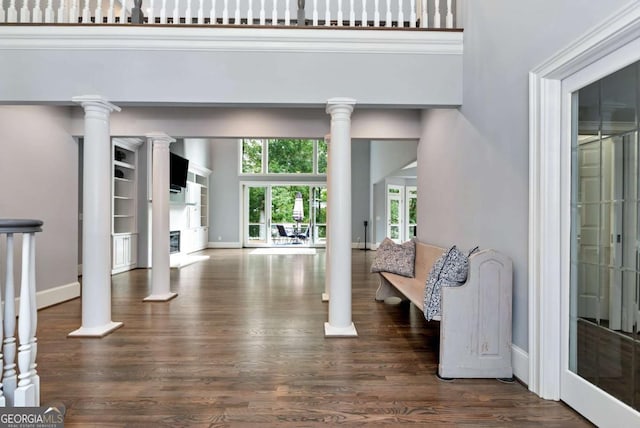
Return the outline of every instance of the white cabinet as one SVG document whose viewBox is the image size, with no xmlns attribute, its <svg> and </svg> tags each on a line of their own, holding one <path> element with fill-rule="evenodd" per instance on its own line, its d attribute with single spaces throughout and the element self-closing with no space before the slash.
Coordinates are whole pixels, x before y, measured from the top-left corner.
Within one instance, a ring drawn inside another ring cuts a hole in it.
<svg viewBox="0 0 640 428">
<path fill-rule="evenodd" d="M 138 161 L 138 149 L 143 141 L 138 138 L 114 138 L 112 144 L 112 223 L 111 227 L 112 239 L 112 274 L 118 273 L 135 268 L 137 261 L 137 193 L 138 173 L 137 169 Z"/>
<path fill-rule="evenodd" d="M 123 272 L 131 269 L 135 267 L 137 263 L 137 234 L 121 234 L 113 236 L 112 253 L 112 274 Z"/>
</svg>

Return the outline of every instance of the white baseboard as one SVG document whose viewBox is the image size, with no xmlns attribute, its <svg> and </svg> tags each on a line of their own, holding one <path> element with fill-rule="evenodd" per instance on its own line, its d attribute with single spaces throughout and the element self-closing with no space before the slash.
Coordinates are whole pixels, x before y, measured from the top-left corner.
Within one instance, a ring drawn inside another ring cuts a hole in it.
<svg viewBox="0 0 640 428">
<path fill-rule="evenodd" d="M 529 358 L 528 353 L 523 350 L 517 346 L 512 344 L 512 363 L 514 375 L 516 377 L 523 383 L 528 386 L 529 380 Z"/>
<path fill-rule="evenodd" d="M 242 243 L 238 242 L 221 242 L 217 241 L 219 242 L 208 242 L 207 248 L 216 248 L 233 249 L 242 248 Z"/>
<path fill-rule="evenodd" d="M 364 244 L 363 242 L 359 243 L 355 242 L 357 243 L 352 243 L 352 249 L 365 249 Z M 372 250 L 374 246 L 375 245 L 371 243 L 367 243 L 367 249 Z"/>
<path fill-rule="evenodd" d="M 36 292 L 36 305 L 38 310 L 60 303 L 79 297 L 81 294 L 81 289 L 79 281 L 67 284 Z M 15 297 L 15 310 L 16 316 L 19 312 L 20 297 Z"/>
</svg>

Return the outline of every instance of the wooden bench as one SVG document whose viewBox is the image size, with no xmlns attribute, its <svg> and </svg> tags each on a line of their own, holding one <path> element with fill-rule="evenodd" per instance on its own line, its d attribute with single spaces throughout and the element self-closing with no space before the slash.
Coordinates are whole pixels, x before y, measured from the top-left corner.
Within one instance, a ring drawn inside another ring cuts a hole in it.
<svg viewBox="0 0 640 428">
<path fill-rule="evenodd" d="M 444 378 L 511 378 L 513 374 L 511 356 L 512 324 L 512 263 L 510 259 L 497 251 L 488 249 L 471 254 L 467 280 L 463 285 L 456 287 L 442 287 L 441 312 L 435 320 L 440 321 L 440 349 L 438 375 Z M 376 294 L 376 300 L 381 301 L 393 296 L 410 301 L 424 312 L 424 292 L 428 275 L 434 263 L 447 249 L 427 244 L 416 242 L 415 279 L 385 272 L 379 274 L 380 284 Z"/>
</svg>

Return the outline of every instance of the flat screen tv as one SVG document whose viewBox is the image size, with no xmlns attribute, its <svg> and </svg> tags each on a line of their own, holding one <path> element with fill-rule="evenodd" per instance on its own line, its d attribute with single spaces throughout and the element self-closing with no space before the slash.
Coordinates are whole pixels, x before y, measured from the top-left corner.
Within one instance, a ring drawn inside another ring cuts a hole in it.
<svg viewBox="0 0 640 428">
<path fill-rule="evenodd" d="M 187 186 L 187 176 L 188 172 L 189 160 L 177 155 L 173 153 L 170 153 L 170 189 L 173 191 L 179 191 Z"/>
</svg>

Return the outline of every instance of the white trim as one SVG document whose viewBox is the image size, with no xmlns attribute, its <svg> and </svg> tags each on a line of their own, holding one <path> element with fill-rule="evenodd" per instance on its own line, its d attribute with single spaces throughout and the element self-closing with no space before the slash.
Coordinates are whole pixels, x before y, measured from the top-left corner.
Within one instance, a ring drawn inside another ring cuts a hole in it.
<svg viewBox="0 0 640 428">
<path fill-rule="evenodd" d="M 216 249 L 224 248 L 225 249 L 233 249 L 242 248 L 242 243 L 240 242 L 208 242 L 207 247 L 207 248 Z"/>
<path fill-rule="evenodd" d="M 36 292 L 36 305 L 38 310 L 45 308 L 70 300 L 80 297 L 81 289 L 79 282 L 73 282 L 71 283 Z M 20 297 L 16 297 L 15 302 L 16 314 L 18 314 L 19 310 Z"/>
<path fill-rule="evenodd" d="M 568 328 L 563 316 L 563 291 L 569 283 L 569 276 L 570 204 L 570 92 L 580 86 L 562 85 L 578 73 L 587 70 L 590 74 L 586 80 L 583 73 L 582 87 L 615 70 L 638 59 L 640 52 L 632 41 L 640 39 L 640 2 L 633 1 L 572 44 L 530 72 L 529 155 L 529 300 L 529 389 L 544 398 L 560 400 L 562 376 L 566 371 L 567 362 L 562 360 L 563 338 Z M 608 73 L 602 66 L 597 73 L 588 67 L 607 56 L 618 56 L 618 64 L 608 64 Z"/>
<path fill-rule="evenodd" d="M 376 53 L 404 53 L 421 55 L 463 55 L 463 32 L 351 30 L 331 31 L 320 29 L 236 28 L 159 27 L 149 26 L 140 27 L 130 26 L 1 26 L 0 31 L 0 49 L 15 50 L 40 49 L 117 50 L 221 51 L 235 52 Z"/>
<path fill-rule="evenodd" d="M 37 292 L 36 295 L 37 309 L 41 309 L 80 297 L 81 289 L 79 282 L 73 282 L 71 283 L 51 288 Z M 16 308 L 19 308 L 19 296 L 16 300 Z"/>
<path fill-rule="evenodd" d="M 529 354 L 517 346 L 512 344 L 512 362 L 513 372 L 514 376 L 518 378 L 522 382 L 527 385 L 529 384 Z"/>
<path fill-rule="evenodd" d="M 211 175 L 212 171 L 211 169 L 204 167 L 190 161 L 189 164 L 188 171 L 190 172 L 194 172 L 195 174 L 207 177 Z"/>
<path fill-rule="evenodd" d="M 78 264 L 78 268 L 77 266 L 78 272 L 78 276 L 82 276 L 82 270 L 83 266 L 82 264 Z"/>
</svg>

